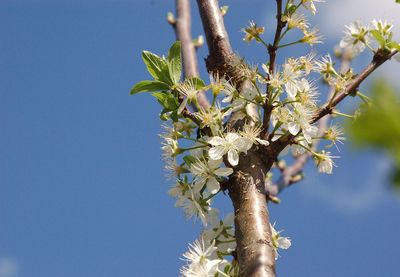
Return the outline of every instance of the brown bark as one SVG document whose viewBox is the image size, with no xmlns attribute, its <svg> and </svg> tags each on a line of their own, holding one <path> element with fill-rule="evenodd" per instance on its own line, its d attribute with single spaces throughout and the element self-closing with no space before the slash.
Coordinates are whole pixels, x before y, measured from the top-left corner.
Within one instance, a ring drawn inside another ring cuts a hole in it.
<svg viewBox="0 0 400 277">
<path fill-rule="evenodd" d="M 236 255 L 239 265 L 240 270 L 239 275 L 243 277 L 265 277 L 275 276 L 275 254 L 271 239 L 271 232 L 269 222 L 269 217 L 266 200 L 265 181 L 265 175 L 268 171 L 273 163 L 273 159 L 269 157 L 262 159 L 260 149 L 256 147 L 252 149 L 245 155 L 241 155 L 239 165 L 234 168 L 234 172 L 230 180 L 228 187 L 229 194 L 232 200 L 235 212 L 235 232 L 237 244 Z M 209 50 L 209 55 L 206 60 L 207 68 L 209 72 L 217 72 L 221 75 L 226 74 L 229 79 L 230 77 L 239 87 L 243 80 L 243 76 L 238 67 L 240 60 L 233 52 L 230 43 L 229 38 L 224 25 L 223 18 L 217 0 L 199 0 L 197 1 L 206 37 Z"/>
<path fill-rule="evenodd" d="M 209 55 L 206 60 L 206 65 L 209 72 L 217 72 L 221 75 L 227 74 L 226 75 L 234 80 L 237 85 L 241 83 L 243 75 L 239 68 L 241 63 L 240 58 L 236 56 L 232 50 L 228 35 L 224 25 L 223 17 L 220 11 L 220 8 L 217 0 L 197 0 L 198 5 L 203 27 L 204 30 L 209 51 Z"/>
<path fill-rule="evenodd" d="M 231 180 L 228 190 L 233 203 L 235 215 L 235 234 L 237 242 L 237 253 L 236 257 L 240 267 L 240 276 L 247 277 L 247 276 L 258 277 L 275 276 L 275 253 L 273 249 L 266 198 L 265 183 L 265 174 L 270 170 L 270 165 L 265 164 L 259 155 L 259 149 L 251 149 L 246 155 L 241 155 L 239 164 L 236 168 Z"/>
<path fill-rule="evenodd" d="M 198 77 L 199 75 L 197 57 L 195 48 L 192 40 L 191 27 L 191 21 L 190 0 L 176 0 L 177 19 L 176 22 L 176 33 L 177 39 L 181 41 L 182 49 L 183 69 L 185 77 Z M 201 90 L 197 96 L 198 103 L 201 107 L 206 108 L 210 105 L 205 94 Z"/>
</svg>

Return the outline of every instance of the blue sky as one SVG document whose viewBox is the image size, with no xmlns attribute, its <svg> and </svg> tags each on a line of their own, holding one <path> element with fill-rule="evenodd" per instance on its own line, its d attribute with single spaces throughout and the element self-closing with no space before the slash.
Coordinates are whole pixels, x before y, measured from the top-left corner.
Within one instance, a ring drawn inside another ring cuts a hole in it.
<svg viewBox="0 0 400 277">
<path fill-rule="evenodd" d="M 182 212 L 173 207 L 174 200 L 167 195 L 169 184 L 164 178 L 160 159 L 158 105 L 149 95 L 129 96 L 129 89 L 137 81 L 149 78 L 139 57 L 143 49 L 164 54 L 175 38 L 165 19 L 166 13 L 174 8 L 173 1 L 156 0 L 142 1 L 137 0 L 99 1 L 2 0 L 0 4 L 0 173 L 0 277 L 6 277 L 177 276 L 182 262 L 178 259 L 199 233 L 199 226 L 185 220 Z M 334 176 L 319 176 L 311 164 L 306 171 L 307 180 L 282 193 L 282 205 L 271 207 L 271 217 L 293 240 L 293 245 L 278 262 L 279 276 L 397 276 L 400 239 L 400 202 L 387 187 L 386 177 L 391 165 L 383 154 L 371 150 L 362 152 L 346 147 L 341 151 Z M 265 53 L 257 47 L 242 42 L 240 30 L 250 19 L 266 24 L 266 33 L 274 29 L 267 19 L 274 1 L 236 1 L 229 1 L 230 10 L 226 20 L 233 47 L 254 63 L 266 61 Z M 351 1 L 355 6 L 340 0 L 344 11 L 337 14 L 338 6 L 332 1 L 321 5 L 321 14 L 313 20 L 331 39 L 317 50 L 329 51 L 339 38 L 342 25 L 350 20 L 360 1 Z M 375 12 L 398 21 L 399 8 L 390 1 L 383 1 L 379 6 L 368 0 L 369 5 L 359 8 L 355 18 L 372 19 Z M 206 77 L 202 61 L 208 52 L 204 46 L 198 53 L 202 74 Z M 194 12 L 194 35 L 202 32 L 196 9 Z M 221 207 L 228 212 L 230 205 L 228 198 L 220 197 Z M 369 56 L 363 56 L 359 64 L 365 64 Z"/>
</svg>

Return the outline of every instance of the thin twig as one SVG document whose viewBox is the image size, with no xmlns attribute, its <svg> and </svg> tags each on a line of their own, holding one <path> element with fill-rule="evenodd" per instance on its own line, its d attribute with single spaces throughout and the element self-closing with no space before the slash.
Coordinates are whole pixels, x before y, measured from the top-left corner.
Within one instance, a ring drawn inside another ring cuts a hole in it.
<svg viewBox="0 0 400 277">
<path fill-rule="evenodd" d="M 275 65 L 278 46 L 282 31 L 286 24 L 286 23 L 282 21 L 282 0 L 276 0 L 277 4 L 277 12 L 276 19 L 277 21 L 275 34 L 273 44 L 268 44 L 268 51 L 270 59 L 269 62 L 269 74 L 273 74 L 275 70 Z M 267 86 L 267 97 L 264 104 L 263 125 L 263 131 L 261 135 L 265 139 L 268 135 L 268 130 L 270 122 L 271 114 L 273 109 L 272 105 L 268 104 L 269 102 L 269 95 L 271 95 L 270 86 Z"/>
<path fill-rule="evenodd" d="M 301 173 L 304 167 L 307 162 L 312 156 L 310 152 L 306 152 L 298 157 L 292 165 L 284 169 L 281 176 L 278 181 L 269 188 L 269 192 L 273 195 L 278 195 L 281 191 L 300 180 L 300 179 L 293 181 L 293 177 Z M 344 92 L 338 96 L 332 101 L 330 105 L 332 108 L 345 98 L 348 95 L 358 89 L 358 86 L 378 67 L 397 53 L 393 52 L 387 57 L 380 60 L 375 57 L 374 58 L 370 65 L 368 65 L 364 71 L 347 87 L 346 92 Z M 319 132 L 318 137 L 322 137 L 328 128 L 328 123 L 331 117 L 330 112 L 323 114 L 321 112 L 326 110 L 321 110 L 319 120 Z M 350 60 L 348 55 L 345 52 L 342 56 L 342 62 L 340 71 L 343 75 L 348 69 Z M 328 102 L 333 95 L 335 89 L 332 87 L 328 97 Z M 313 150 L 315 150 L 321 140 L 314 141 Z"/>
<path fill-rule="evenodd" d="M 285 27 L 286 23 L 282 21 L 282 0 L 276 0 L 277 4 L 277 13 L 276 18 L 277 22 L 274 40 L 273 44 L 268 46 L 268 50 L 270 58 L 269 67 L 269 72 L 270 74 L 274 73 L 276 57 L 276 53 L 279 45 L 279 40 L 281 36 L 282 30 Z"/>
<path fill-rule="evenodd" d="M 337 95 L 334 100 L 327 103 L 325 107 L 321 108 L 314 118 L 310 121 L 310 125 L 315 123 L 325 116 L 332 113 L 336 105 L 338 104 L 349 95 L 355 92 L 364 80 L 372 73 L 384 63 L 389 60 L 400 51 L 396 50 L 387 55 L 375 54 L 371 63 L 348 85 L 344 91 Z M 292 143 L 295 137 L 301 133 L 294 135 L 287 133 L 271 144 L 269 147 L 273 148 L 276 146 L 286 146 Z"/>
<path fill-rule="evenodd" d="M 372 73 L 380 66 L 385 62 L 389 60 L 399 52 L 396 50 L 387 55 L 375 54 L 372 61 L 355 79 L 347 86 L 345 90 L 339 94 L 323 108 L 319 112 L 312 120 L 311 123 L 312 124 L 316 122 L 327 114 L 331 114 L 335 106 L 339 104 L 342 100 L 352 93 L 356 92 L 362 82 Z"/>
<path fill-rule="evenodd" d="M 181 41 L 182 46 L 183 68 L 184 74 L 186 78 L 199 76 L 198 65 L 196 51 L 193 42 L 191 32 L 191 23 L 190 0 L 176 0 L 176 13 L 177 11 L 176 29 L 175 27 L 177 39 Z M 202 107 L 206 109 L 210 105 L 204 92 L 200 91 L 197 96 L 198 104 Z"/>
</svg>

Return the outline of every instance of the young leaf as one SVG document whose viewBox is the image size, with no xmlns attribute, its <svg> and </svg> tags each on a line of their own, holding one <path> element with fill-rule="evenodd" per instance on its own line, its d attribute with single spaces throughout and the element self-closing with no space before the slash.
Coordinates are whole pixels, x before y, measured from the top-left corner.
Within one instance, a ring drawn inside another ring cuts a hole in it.
<svg viewBox="0 0 400 277">
<path fill-rule="evenodd" d="M 168 64 L 169 74 L 171 78 L 175 84 L 179 83 L 182 73 L 182 68 L 181 47 L 181 43 L 180 41 L 176 41 L 171 47 L 169 50 L 168 59 Z"/>
<path fill-rule="evenodd" d="M 185 163 L 189 166 L 193 163 L 194 163 L 198 160 L 193 156 L 189 155 L 185 156 L 184 155 L 183 159 Z"/>
<path fill-rule="evenodd" d="M 142 55 L 143 60 L 146 65 L 148 71 L 156 80 L 161 81 L 168 84 L 172 84 L 170 76 L 169 77 L 168 66 L 167 61 L 163 58 L 159 57 L 159 56 L 148 51 L 144 51 L 143 50 Z"/>
<path fill-rule="evenodd" d="M 203 80 L 197 77 L 191 77 L 187 79 L 187 80 L 196 86 L 194 87 L 198 90 L 202 89 L 206 86 Z"/>
<path fill-rule="evenodd" d="M 152 92 L 164 90 L 168 90 L 169 89 L 169 85 L 159 81 L 144 80 L 134 85 L 134 86 L 131 90 L 130 94 L 133 95 L 137 93 L 144 92 Z"/>
<path fill-rule="evenodd" d="M 154 92 L 156 93 L 152 93 L 152 94 L 164 108 L 167 111 L 174 111 L 178 109 L 179 105 L 178 101 L 175 96 L 171 93 L 167 92 Z"/>
<path fill-rule="evenodd" d="M 378 30 L 372 30 L 370 31 L 371 33 L 380 45 L 381 48 L 384 48 L 385 44 L 385 39 L 382 35 Z"/>
<path fill-rule="evenodd" d="M 387 46 L 391 49 L 399 50 L 400 52 L 400 44 L 394 41 L 391 41 Z"/>
</svg>

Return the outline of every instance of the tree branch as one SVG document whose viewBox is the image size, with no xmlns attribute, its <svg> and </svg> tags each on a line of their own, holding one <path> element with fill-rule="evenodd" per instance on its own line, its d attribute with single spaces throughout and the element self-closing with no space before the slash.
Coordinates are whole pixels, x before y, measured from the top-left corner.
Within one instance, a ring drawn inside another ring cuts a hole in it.
<svg viewBox="0 0 400 277">
<path fill-rule="evenodd" d="M 241 84 L 243 76 L 238 67 L 240 64 L 240 59 L 236 56 L 232 50 L 228 35 L 225 28 L 221 11 L 217 0 L 197 0 L 198 5 L 209 51 L 209 55 L 206 60 L 206 65 L 209 72 L 217 72 L 221 76 L 225 74 L 230 78 L 232 78 L 235 84 L 239 86 Z"/>
<path fill-rule="evenodd" d="M 177 39 L 181 41 L 182 47 L 183 68 L 184 74 L 186 78 L 199 76 L 198 65 L 196 51 L 193 42 L 191 32 L 191 23 L 190 0 L 176 0 L 176 13 L 177 11 L 176 29 L 175 27 Z M 205 94 L 203 91 L 198 93 L 197 98 L 198 103 L 201 107 L 205 108 L 209 108 L 209 103 Z"/>
<path fill-rule="evenodd" d="M 293 181 L 293 177 L 301 173 L 305 165 L 312 155 L 308 152 L 307 152 L 297 157 L 294 163 L 290 166 L 285 168 L 282 172 L 282 174 L 277 183 L 272 185 L 268 190 L 272 195 L 277 195 L 285 189 L 298 181 Z M 393 52 L 386 57 L 374 56 L 373 60 L 358 76 L 347 88 L 346 91 L 337 96 L 331 105 L 331 109 L 344 99 L 348 95 L 356 91 L 361 83 L 377 68 L 396 54 L 396 52 Z M 328 113 L 326 107 L 318 114 L 319 118 L 319 132 L 318 137 L 322 137 L 328 128 L 328 124 L 332 110 Z M 349 67 L 350 58 L 345 52 L 342 57 L 342 62 L 340 72 L 345 73 Z M 328 103 L 334 93 L 334 88 L 332 87 L 328 97 Z M 320 140 L 316 140 L 313 146 L 314 150 L 318 145 Z"/>
<path fill-rule="evenodd" d="M 311 124 L 316 122 L 327 114 L 332 114 L 333 108 L 349 95 L 357 91 L 361 83 L 372 73 L 385 62 L 389 60 L 399 52 L 396 50 L 387 55 L 381 55 L 379 52 L 375 54 L 372 61 L 356 78 L 346 87 L 345 91 L 336 96 L 336 98 L 319 111 L 319 113 L 315 116 L 311 122 Z"/>
<path fill-rule="evenodd" d="M 400 51 L 395 50 L 387 55 L 375 54 L 371 63 L 350 83 L 343 92 L 336 96 L 336 97 L 330 104 L 326 104 L 325 107 L 321 108 L 314 118 L 310 121 L 310 125 L 315 123 L 325 116 L 332 113 L 335 106 L 341 102 L 345 98 L 352 93 L 356 92 L 361 83 L 372 73 L 378 68 L 385 62 L 389 60 Z M 300 134 L 300 133 L 295 136 L 287 132 L 287 133 L 274 142 L 269 146 L 273 148 L 277 145 L 287 145 L 291 144 L 296 136 Z"/>
<path fill-rule="evenodd" d="M 285 27 L 286 23 L 282 21 L 282 0 L 276 0 L 277 4 L 277 13 L 276 18 L 277 22 L 274 40 L 273 44 L 268 46 L 268 50 L 270 58 L 269 67 L 269 71 L 270 73 L 274 73 L 276 54 L 282 30 Z"/>
<path fill-rule="evenodd" d="M 285 27 L 286 23 L 282 21 L 282 0 L 276 0 L 277 4 L 277 12 L 276 19 L 277 21 L 275 34 L 273 44 L 268 44 L 268 51 L 270 59 L 269 62 L 269 74 L 273 74 L 275 70 L 275 64 L 279 41 L 281 36 L 282 30 Z M 272 105 L 268 105 L 268 97 L 267 97 L 264 104 L 263 125 L 263 131 L 261 135 L 262 138 L 267 138 L 268 134 L 268 130 L 270 123 L 271 114 L 273 109 Z M 271 87 L 267 86 L 267 95 L 270 95 L 270 88 Z"/>
<path fill-rule="evenodd" d="M 269 160 L 268 165 L 261 157 L 261 151 L 254 149 L 250 149 L 246 155 L 241 155 L 240 161 L 238 166 L 234 168 L 234 173 L 230 176 L 228 188 L 229 195 L 232 200 L 235 212 L 235 233 L 237 245 L 236 253 L 239 266 L 239 277 L 268 277 L 275 276 L 275 254 L 273 246 L 267 206 L 265 202 L 266 193 L 265 188 L 265 174 L 269 171 L 274 159 Z M 207 41 L 209 51 L 209 55 L 206 61 L 207 68 L 209 72 L 216 72 L 221 76 L 225 74 L 240 88 L 243 84 L 244 78 L 239 66 L 241 62 L 239 58 L 233 53 L 224 24 L 222 15 L 217 0 L 197 0 L 198 5 Z"/>
</svg>

